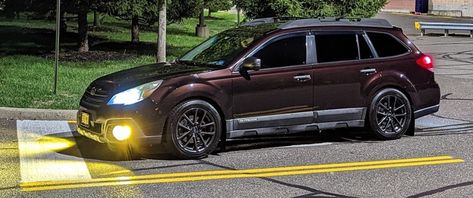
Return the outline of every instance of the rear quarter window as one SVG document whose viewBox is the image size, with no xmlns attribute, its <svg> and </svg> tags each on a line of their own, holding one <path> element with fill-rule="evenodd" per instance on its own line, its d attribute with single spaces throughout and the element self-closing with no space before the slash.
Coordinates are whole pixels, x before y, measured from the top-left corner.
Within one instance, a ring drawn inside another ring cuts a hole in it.
<svg viewBox="0 0 473 198">
<path fill-rule="evenodd" d="M 407 53 L 409 50 L 402 44 L 401 44 L 399 40 L 394 38 L 391 34 L 381 33 L 367 32 L 367 34 L 377 53 L 379 57 L 388 57 L 400 55 Z"/>
</svg>

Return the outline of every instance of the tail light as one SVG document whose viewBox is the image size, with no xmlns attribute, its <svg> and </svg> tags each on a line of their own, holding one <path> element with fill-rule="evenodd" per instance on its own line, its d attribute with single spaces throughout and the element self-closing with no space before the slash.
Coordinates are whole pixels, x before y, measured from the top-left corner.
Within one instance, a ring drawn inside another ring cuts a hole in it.
<svg viewBox="0 0 473 198">
<path fill-rule="evenodd" d="M 433 62 L 433 57 L 429 55 L 422 54 L 420 58 L 418 59 L 417 59 L 416 63 L 421 67 L 430 71 L 433 72 L 434 63 Z"/>
</svg>

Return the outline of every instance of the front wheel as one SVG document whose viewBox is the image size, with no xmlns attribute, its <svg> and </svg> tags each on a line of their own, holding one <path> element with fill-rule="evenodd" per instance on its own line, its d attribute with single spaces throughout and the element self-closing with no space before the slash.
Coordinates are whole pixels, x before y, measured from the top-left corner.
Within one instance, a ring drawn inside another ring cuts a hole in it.
<svg viewBox="0 0 473 198">
<path fill-rule="evenodd" d="M 411 104 L 408 98 L 400 91 L 396 89 L 389 88 L 379 91 L 373 98 L 369 110 L 369 125 L 374 135 L 381 139 L 386 140 L 390 140 L 397 139 L 401 137 L 407 132 L 410 126 L 413 121 Z"/>
<path fill-rule="evenodd" d="M 179 158 L 186 159 L 195 159 L 204 158 L 215 150 L 219 142 L 222 130 L 221 118 L 217 110 L 210 104 L 201 100 L 192 100 L 180 104 L 175 107 L 170 114 L 167 125 L 166 138 L 166 143 L 168 148 L 172 154 Z"/>
</svg>

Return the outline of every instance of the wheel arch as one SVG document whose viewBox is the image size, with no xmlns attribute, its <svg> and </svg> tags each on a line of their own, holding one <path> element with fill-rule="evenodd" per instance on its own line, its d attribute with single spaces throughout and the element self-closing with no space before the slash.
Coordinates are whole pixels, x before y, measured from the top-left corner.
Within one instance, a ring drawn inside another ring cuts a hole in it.
<svg viewBox="0 0 473 198">
<path fill-rule="evenodd" d="M 217 111 L 220 116 L 221 120 L 222 128 L 221 140 L 219 141 L 225 141 L 226 139 L 226 129 L 227 131 L 226 122 L 226 116 L 221 106 L 215 101 L 207 97 L 203 96 L 190 96 L 183 99 L 182 99 L 176 103 L 176 106 L 183 103 L 188 102 L 186 101 L 199 100 L 204 101 L 208 103 L 214 107 Z M 168 123 L 169 119 L 169 115 L 166 119 L 164 127 L 163 134 L 163 135 L 168 132 L 166 130 Z M 162 141 L 166 141 L 168 140 L 164 140 Z"/>
<path fill-rule="evenodd" d="M 395 89 L 399 91 L 405 95 L 408 99 L 411 104 L 411 108 L 413 112 L 414 110 L 414 105 L 413 100 L 411 96 L 406 89 L 398 85 L 392 84 L 387 84 L 387 85 L 376 87 L 371 90 L 369 94 L 367 99 L 365 100 L 365 104 L 368 108 L 369 110 L 371 102 L 374 96 L 381 91 L 385 89 L 389 89 L 390 88 Z"/>
</svg>

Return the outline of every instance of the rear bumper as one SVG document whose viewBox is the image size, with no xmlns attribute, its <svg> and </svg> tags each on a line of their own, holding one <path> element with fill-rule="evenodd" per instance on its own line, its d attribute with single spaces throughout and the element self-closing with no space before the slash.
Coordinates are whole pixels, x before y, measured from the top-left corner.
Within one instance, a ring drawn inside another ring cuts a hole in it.
<svg viewBox="0 0 473 198">
<path fill-rule="evenodd" d="M 438 112 L 439 110 L 440 105 L 436 105 L 428 107 L 415 111 L 414 114 L 415 119 L 431 114 Z"/>
</svg>

